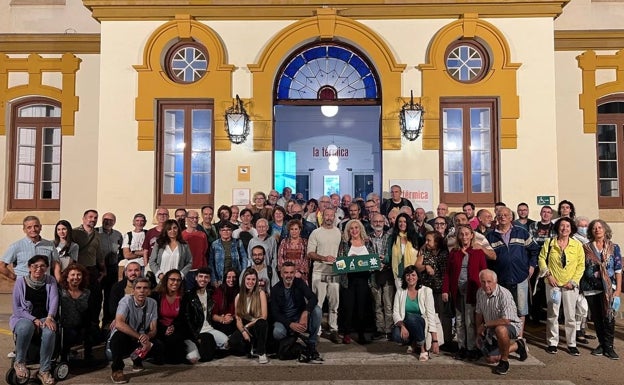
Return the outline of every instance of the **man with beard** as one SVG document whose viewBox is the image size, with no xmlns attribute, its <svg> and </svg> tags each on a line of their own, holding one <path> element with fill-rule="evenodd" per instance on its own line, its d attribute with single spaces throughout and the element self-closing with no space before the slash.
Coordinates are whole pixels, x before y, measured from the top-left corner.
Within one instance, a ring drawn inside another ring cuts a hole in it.
<svg viewBox="0 0 624 385">
<path fill-rule="evenodd" d="M 137 262 L 131 261 L 125 266 L 124 277 L 121 281 L 116 282 L 111 288 L 108 306 L 108 311 L 112 314 L 116 314 L 117 308 L 120 300 L 127 294 L 132 294 L 135 280 L 141 276 L 141 265 Z M 114 323 L 111 323 L 110 329 L 114 328 Z"/>
<path fill-rule="evenodd" d="M 257 272 L 258 278 L 258 286 L 267 293 L 267 297 L 269 295 L 271 290 L 272 284 L 272 278 L 275 279 L 277 274 L 269 273 L 270 268 L 266 264 L 266 254 L 265 249 L 262 245 L 258 245 L 251 248 L 250 255 L 252 262 L 251 267 Z M 240 278 L 240 282 L 241 288 L 244 284 L 242 281 L 242 274 Z"/>
<path fill-rule="evenodd" d="M 523 202 L 517 205 L 517 209 L 518 219 L 514 220 L 513 223 L 514 226 L 519 226 L 524 228 L 528 231 L 531 225 L 535 222 L 528 217 L 529 213 L 529 209 L 528 204 Z"/>
<path fill-rule="evenodd" d="M 393 323 L 393 300 L 395 291 L 393 275 L 391 267 L 381 263 L 384 259 L 386 254 L 389 235 L 385 228 L 385 218 L 379 213 L 374 213 L 371 220 L 371 226 L 373 231 L 369 233 L 369 237 L 373 245 L 375 252 L 379 255 L 379 259 L 381 264 L 381 270 L 374 272 L 374 280 L 371 289 L 375 305 L 375 316 L 376 330 L 373 336 L 373 340 L 380 339 L 385 336 L 389 340 L 390 340 Z"/>
</svg>

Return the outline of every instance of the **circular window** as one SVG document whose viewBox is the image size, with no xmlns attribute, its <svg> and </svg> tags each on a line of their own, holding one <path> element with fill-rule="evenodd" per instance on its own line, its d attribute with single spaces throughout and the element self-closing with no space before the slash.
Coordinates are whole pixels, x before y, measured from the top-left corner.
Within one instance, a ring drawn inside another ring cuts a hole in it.
<svg viewBox="0 0 624 385">
<path fill-rule="evenodd" d="M 489 70 L 489 57 L 484 47 L 474 41 L 458 41 L 449 47 L 446 54 L 446 68 L 449 75 L 460 82 L 471 83 L 481 80 Z"/>
<path fill-rule="evenodd" d="M 169 77 L 174 81 L 180 83 L 193 83 L 198 81 L 207 73 L 208 63 L 208 55 L 205 48 L 201 45 L 195 42 L 180 42 L 171 48 L 166 58 L 166 70 Z"/>
</svg>

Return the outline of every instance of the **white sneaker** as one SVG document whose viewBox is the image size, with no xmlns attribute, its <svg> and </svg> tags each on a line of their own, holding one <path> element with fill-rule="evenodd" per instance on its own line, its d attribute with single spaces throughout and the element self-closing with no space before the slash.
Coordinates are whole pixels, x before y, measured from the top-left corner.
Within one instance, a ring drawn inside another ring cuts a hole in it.
<svg viewBox="0 0 624 385">
<path fill-rule="evenodd" d="M 16 356 L 15 352 L 13 351 L 12 351 L 7 354 L 7 358 L 15 358 Z"/>
<path fill-rule="evenodd" d="M 259 355 L 258 360 L 259 364 L 267 364 L 269 361 L 266 355 L 267 354 L 261 354 L 263 355 Z"/>
</svg>

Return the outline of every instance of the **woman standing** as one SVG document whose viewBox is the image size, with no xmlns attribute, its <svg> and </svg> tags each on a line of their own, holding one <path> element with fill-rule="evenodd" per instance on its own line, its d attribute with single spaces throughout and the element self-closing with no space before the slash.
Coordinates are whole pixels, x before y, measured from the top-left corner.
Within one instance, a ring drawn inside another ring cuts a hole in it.
<svg viewBox="0 0 624 385">
<path fill-rule="evenodd" d="M 315 224 L 317 223 L 318 207 L 318 202 L 316 199 L 312 198 L 307 201 L 307 202 L 305 206 L 305 210 L 304 219 L 311 222 Z"/>
<path fill-rule="evenodd" d="M 622 281 L 622 258 L 619 245 L 615 244 L 611 241 L 612 231 L 609 225 L 601 219 L 591 221 L 588 227 L 588 238 L 590 242 L 584 246 L 585 258 L 585 270 L 581 282 L 581 288 L 588 302 L 599 343 L 598 347 L 590 353 L 597 356 L 602 355 L 614 360 L 620 359 L 613 348 L 615 325 L 615 314 L 619 310 Z"/>
<path fill-rule="evenodd" d="M 397 290 L 394 301 L 393 312 L 393 318 L 395 325 L 393 329 L 393 338 L 394 342 L 409 344 L 408 353 L 418 354 L 420 361 L 427 361 L 429 357 L 426 346 L 431 346 L 431 351 L 435 354 L 439 354 L 438 331 L 436 327 L 437 322 L 432 291 L 428 287 L 419 285 L 417 270 L 415 266 L 407 266 L 404 270 L 401 279 L 401 285 Z"/>
<path fill-rule="evenodd" d="M 561 217 L 555 224 L 554 229 L 557 236 L 546 241 L 541 250 L 538 261 L 541 274 L 545 281 L 547 308 L 547 352 L 553 354 L 557 353 L 557 346 L 559 342 L 559 325 L 558 321 L 560 305 L 563 305 L 566 338 L 569 354 L 579 357 L 580 353 L 576 346 L 576 306 L 579 293 L 578 287 L 585 268 L 585 256 L 582 243 L 570 236 L 577 231 L 574 221 L 568 217 Z"/>
<path fill-rule="evenodd" d="M 294 263 L 296 268 L 295 276 L 304 280 L 304 282 L 308 283 L 310 262 L 307 256 L 307 240 L 301 237 L 301 232 L 302 226 L 300 220 L 290 220 L 288 223 L 288 236 L 281 241 L 278 251 L 277 271 L 281 271 L 281 267 L 285 261 L 290 261 Z"/>
<path fill-rule="evenodd" d="M 394 222 L 393 230 L 388 243 L 388 251 L 385 258 L 384 263 L 391 266 L 394 276 L 397 288 L 401 286 L 401 279 L 404 268 L 415 263 L 417 255 L 418 241 L 418 235 L 411 219 L 409 215 L 405 213 L 400 213 Z"/>
<path fill-rule="evenodd" d="M 353 316 L 355 311 L 358 320 L 357 324 L 358 340 L 359 344 L 365 344 L 369 343 L 364 334 L 364 324 L 367 317 L 367 301 L 371 296 L 369 282 L 371 275 L 368 271 L 365 272 L 355 272 L 346 274 L 346 279 L 341 279 L 342 286 L 346 288 L 344 296 L 344 331 L 343 344 L 351 344 L 350 332 L 352 332 Z M 347 258 L 348 265 L 348 257 L 373 254 L 374 248 L 361 222 L 356 219 L 352 219 L 347 223 L 343 232 L 342 240 L 338 252 L 338 257 Z"/>
<path fill-rule="evenodd" d="M 440 318 L 441 325 L 446 339 L 443 343 L 451 343 L 453 338 L 452 331 L 453 308 L 450 301 L 443 301 L 442 296 L 442 287 L 448 259 L 448 251 L 446 247 L 443 247 L 443 238 L 438 232 L 432 231 L 427 231 L 425 235 L 425 243 L 419 251 L 415 265 L 419 273 L 419 279 L 422 285 L 429 287 L 432 291 L 434 300 L 435 309 Z"/>
<path fill-rule="evenodd" d="M 243 271 L 243 287 L 240 291 L 235 300 L 236 327 L 237 329 L 230 338 L 230 348 L 242 354 L 249 352 L 251 347 L 253 352 L 258 355 L 258 363 L 263 364 L 269 363 L 266 354 L 266 345 L 268 324 L 267 321 L 267 298 L 265 292 L 259 288 L 257 272 L 251 267 Z"/>
<path fill-rule="evenodd" d="M 217 287 L 213 295 L 214 305 L 212 314 L 213 326 L 218 330 L 229 336 L 233 334 L 236 329 L 235 317 L 235 300 L 239 292 L 238 276 L 235 269 L 230 269 L 226 272 L 224 281 L 221 285 Z"/>
<path fill-rule="evenodd" d="M 180 274 L 183 276 L 191 269 L 192 261 L 192 256 L 189 246 L 183 238 L 178 224 L 176 220 L 170 219 L 165 222 L 163 229 L 152 251 L 149 262 L 150 269 L 154 274 L 156 278 L 160 281 L 165 272 L 175 269 L 179 270 Z"/>
<path fill-rule="evenodd" d="M 199 353 L 190 354 L 185 343 L 186 339 L 190 338 L 190 334 L 186 322 L 186 316 L 181 305 L 183 293 L 182 288 L 182 276 L 179 270 L 173 269 L 164 274 L 160 282 L 152 296 L 156 301 L 158 306 L 158 312 L 157 331 L 156 338 L 162 342 L 167 353 L 165 355 L 165 361 L 171 364 L 178 364 L 184 362 L 183 357 L 191 363 L 196 363 L 199 359 Z"/>
<path fill-rule="evenodd" d="M 51 360 L 55 344 L 57 325 L 55 319 L 58 308 L 58 296 L 57 281 L 51 276 L 46 274 L 49 264 L 47 257 L 42 255 L 35 255 L 27 261 L 29 275 L 17 278 L 13 292 L 13 313 L 10 318 L 9 325 L 15 337 L 15 359 L 13 367 L 19 380 L 27 380 L 29 373 L 25 365 L 27 352 L 32 338 L 35 333 L 41 334 L 40 357 L 40 368 L 37 376 L 43 385 L 53 385 L 55 381 L 51 373 Z"/>
<path fill-rule="evenodd" d="M 54 244 L 59 254 L 60 264 L 60 274 L 73 262 L 77 262 L 79 248 L 78 244 L 73 241 L 72 230 L 71 224 L 65 220 L 61 220 L 56 223 L 54 234 Z M 55 272 L 55 277 L 59 283 L 61 281 L 62 277 Z"/>
<path fill-rule="evenodd" d="M 485 254 L 482 249 L 473 248 L 474 232 L 470 225 L 458 225 L 456 229 L 457 239 L 456 245 L 450 253 L 443 282 L 442 298 L 445 303 L 450 299 L 455 308 L 455 323 L 459 350 L 455 356 L 456 359 L 478 359 L 480 355 L 477 349 L 476 340 L 475 310 L 476 302 L 476 293 L 480 286 L 479 272 L 487 268 Z"/>
<path fill-rule="evenodd" d="M 61 324 L 63 331 L 63 348 L 61 352 L 61 361 L 68 362 L 68 354 L 72 346 L 79 344 L 84 341 L 84 356 L 88 357 L 92 355 L 91 351 L 93 346 L 92 335 L 90 328 L 88 303 L 90 292 L 87 288 L 88 284 L 88 272 L 81 264 L 73 263 L 63 271 L 60 283 L 61 317 Z"/>
<path fill-rule="evenodd" d="M 272 230 L 270 232 L 272 236 L 274 236 L 278 244 L 282 239 L 287 238 L 288 232 L 286 226 L 286 210 L 280 206 L 275 206 L 273 213 L 273 219 L 270 225 Z"/>
</svg>

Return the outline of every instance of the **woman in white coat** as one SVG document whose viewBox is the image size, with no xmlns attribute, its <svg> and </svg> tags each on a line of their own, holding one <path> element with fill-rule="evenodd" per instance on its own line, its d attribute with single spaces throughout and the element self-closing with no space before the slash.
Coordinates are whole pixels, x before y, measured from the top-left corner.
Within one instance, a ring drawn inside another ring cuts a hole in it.
<svg viewBox="0 0 624 385">
<path fill-rule="evenodd" d="M 430 358 L 426 347 L 431 346 L 431 351 L 435 354 L 439 354 L 439 340 L 443 341 L 441 328 L 436 327 L 439 323 L 434 304 L 433 294 L 430 288 L 419 285 L 417 271 L 414 265 L 409 265 L 404 270 L 401 279 L 401 287 L 397 290 L 394 301 L 393 314 L 394 326 L 392 335 L 394 340 L 399 343 L 410 344 L 408 351 L 419 355 L 420 361 L 426 361 Z"/>
</svg>

